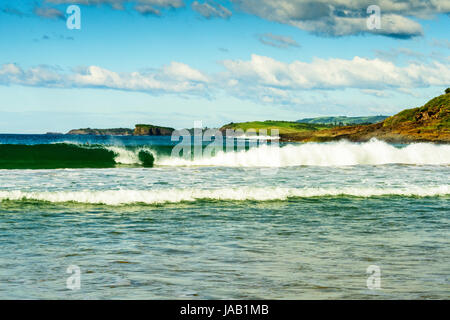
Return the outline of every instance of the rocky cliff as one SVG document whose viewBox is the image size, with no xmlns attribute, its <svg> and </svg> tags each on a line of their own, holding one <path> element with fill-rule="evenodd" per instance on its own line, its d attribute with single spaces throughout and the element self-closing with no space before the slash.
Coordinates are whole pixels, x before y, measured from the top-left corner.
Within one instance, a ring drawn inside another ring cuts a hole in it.
<svg viewBox="0 0 450 320">
<path fill-rule="evenodd" d="M 138 124 L 135 126 L 134 133 L 132 134 L 140 136 L 144 135 L 161 136 L 170 136 L 175 129 L 171 128 L 144 124 Z"/>
</svg>

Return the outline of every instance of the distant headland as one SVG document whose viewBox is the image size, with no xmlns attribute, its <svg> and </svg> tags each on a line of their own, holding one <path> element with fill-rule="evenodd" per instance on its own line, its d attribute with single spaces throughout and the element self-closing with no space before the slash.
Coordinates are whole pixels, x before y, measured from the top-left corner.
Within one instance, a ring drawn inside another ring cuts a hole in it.
<svg viewBox="0 0 450 320">
<path fill-rule="evenodd" d="M 170 136 L 175 129 L 173 128 L 152 125 L 146 124 L 136 124 L 135 129 L 125 128 L 96 129 L 87 128 L 70 130 L 67 134 L 70 135 L 105 135 L 128 136 L 132 136 L 130 135 L 139 136 Z"/>
</svg>

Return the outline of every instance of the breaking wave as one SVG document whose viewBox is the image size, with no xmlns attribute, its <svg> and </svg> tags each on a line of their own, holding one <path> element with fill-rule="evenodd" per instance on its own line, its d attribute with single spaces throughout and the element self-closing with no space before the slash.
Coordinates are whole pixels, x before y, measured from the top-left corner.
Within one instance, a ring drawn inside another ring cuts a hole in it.
<svg viewBox="0 0 450 320">
<path fill-rule="evenodd" d="M 395 196 L 424 197 L 450 196 L 450 185 L 444 185 L 431 187 L 422 187 L 416 186 L 405 188 L 390 188 L 370 187 L 366 188 L 354 187 L 332 188 L 314 188 L 250 187 L 244 187 L 213 189 L 168 189 L 146 190 L 113 190 L 99 191 L 89 190 L 79 191 L 35 192 L 13 191 L 0 191 L 0 201 L 39 201 L 55 203 L 72 202 L 86 204 L 102 204 L 114 206 L 132 204 L 148 204 L 146 205 L 169 203 L 192 202 L 201 200 L 220 201 L 281 201 L 294 198 L 331 197 L 342 196 L 365 197 Z"/>
<path fill-rule="evenodd" d="M 361 165 L 403 164 L 416 165 L 450 165 L 450 145 L 443 145 L 428 143 L 416 143 L 401 147 L 397 147 L 378 140 L 374 139 L 364 143 L 354 143 L 346 141 L 327 143 L 317 143 L 289 144 L 282 147 L 265 145 L 245 151 L 225 152 L 219 152 L 214 156 L 192 160 L 179 158 L 162 158 L 156 164 L 168 166 L 216 166 L 239 167 L 266 167 L 309 166 L 338 166 Z"/>
<path fill-rule="evenodd" d="M 110 168 L 119 165 L 130 165 L 148 167 L 152 167 L 155 160 L 155 155 L 150 149 L 143 147 L 112 147 L 97 145 L 84 145 L 69 143 L 58 143 L 54 144 L 23 145 L 7 144 L 0 144 L 0 169 L 47 169 L 70 168 Z"/>
<path fill-rule="evenodd" d="M 273 145 L 262 145 L 239 151 L 219 151 L 210 156 L 184 158 L 170 156 L 172 147 L 168 146 L 112 146 L 63 143 L 31 145 L 0 144 L 0 169 L 46 169 L 69 168 L 108 168 L 122 166 L 151 167 L 155 165 L 162 166 L 213 166 L 236 167 L 278 167 L 301 166 L 338 166 L 361 165 L 403 164 L 414 165 L 450 165 L 450 145 L 443 145 L 428 143 L 416 143 L 398 147 L 375 139 L 365 143 L 353 143 L 344 141 L 327 143 L 288 144 L 283 146 Z"/>
</svg>

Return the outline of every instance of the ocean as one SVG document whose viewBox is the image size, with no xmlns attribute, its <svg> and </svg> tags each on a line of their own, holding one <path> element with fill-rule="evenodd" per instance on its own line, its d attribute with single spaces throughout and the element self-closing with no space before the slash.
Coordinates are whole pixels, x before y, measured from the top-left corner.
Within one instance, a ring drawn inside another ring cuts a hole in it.
<svg viewBox="0 0 450 320">
<path fill-rule="evenodd" d="M 244 150 L 230 150 L 216 153 L 209 157 L 182 159 L 170 156 L 175 144 L 169 137 L 34 135 L 0 135 L 0 298 L 7 299 L 450 299 L 450 146 L 425 143 L 394 145 L 375 140 L 363 143 L 341 142 L 269 145 L 249 146 Z"/>
</svg>

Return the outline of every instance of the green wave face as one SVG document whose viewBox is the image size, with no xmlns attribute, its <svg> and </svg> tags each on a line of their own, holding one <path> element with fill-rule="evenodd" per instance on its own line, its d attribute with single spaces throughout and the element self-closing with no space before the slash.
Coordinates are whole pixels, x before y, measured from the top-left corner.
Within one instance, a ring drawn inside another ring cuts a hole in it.
<svg viewBox="0 0 450 320">
<path fill-rule="evenodd" d="M 7 144 L 0 144 L 0 169 L 48 169 L 71 168 L 111 168 L 119 165 L 115 160 L 117 153 L 102 146 L 85 146 L 81 145 L 60 143 L 60 144 L 19 145 Z M 132 165 L 137 166 L 152 167 L 154 162 L 154 157 L 152 153 L 148 151 L 142 150 L 137 153 L 139 161 Z"/>
<path fill-rule="evenodd" d="M 142 150 L 138 152 L 138 157 L 141 162 L 143 167 L 153 167 L 153 166 L 155 159 L 152 153 Z"/>
</svg>

